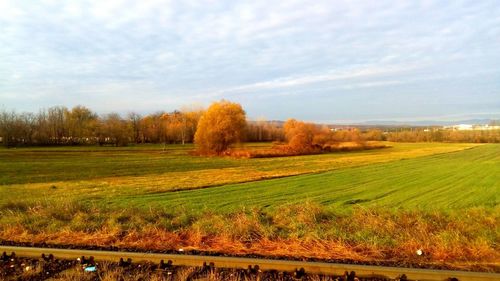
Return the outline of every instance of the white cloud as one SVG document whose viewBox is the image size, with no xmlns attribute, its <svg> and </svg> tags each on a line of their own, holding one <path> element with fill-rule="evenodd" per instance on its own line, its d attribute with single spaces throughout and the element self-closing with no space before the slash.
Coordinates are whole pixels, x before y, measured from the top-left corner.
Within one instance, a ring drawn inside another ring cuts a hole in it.
<svg viewBox="0 0 500 281">
<path fill-rule="evenodd" d="M 288 77 L 241 86 L 226 90 L 227 92 L 244 91 L 250 91 L 266 89 L 286 88 L 289 87 L 301 86 L 309 84 L 324 82 L 364 77 L 371 77 L 412 70 L 416 68 L 415 66 L 410 66 L 407 65 L 403 66 L 367 67 L 344 71 L 331 71 L 330 73 L 313 75 L 309 75 L 298 77 Z"/>
<path fill-rule="evenodd" d="M 312 98 L 306 94 L 312 91 L 323 97 L 333 89 L 361 93 L 390 90 L 397 86 L 402 90 L 397 95 L 408 95 L 408 100 L 427 93 L 429 88 L 438 89 L 447 97 L 454 91 L 463 96 L 475 94 L 474 99 L 491 104 L 490 94 L 498 86 L 492 76 L 500 73 L 496 65 L 500 58 L 500 6 L 494 1 L 426 2 L 388 1 L 286 1 L 270 3 L 266 1 L 141 1 L 121 0 L 99 1 L 16 1 L 0 0 L 0 99 L 9 96 L 8 106 L 21 107 L 30 104 L 33 108 L 44 98 L 71 103 L 85 103 L 89 94 L 102 103 L 112 104 L 110 99 L 120 95 L 126 95 L 122 100 L 145 108 L 156 105 L 140 99 L 144 94 L 164 104 L 207 100 L 215 98 L 253 96 L 273 98 L 285 92 L 307 100 Z M 466 71 L 472 84 L 459 90 L 454 87 Z M 415 80 L 427 86 L 426 90 L 415 90 Z M 56 96 L 69 91 L 68 97 L 60 100 Z M 493 72 L 484 76 L 479 75 L 485 68 Z M 24 102 L 29 91 L 31 102 Z M 11 98 L 18 93 L 20 99 Z M 319 109 L 309 111 L 314 115 Z"/>
<path fill-rule="evenodd" d="M 0 20 L 10 21 L 14 20 L 19 17 L 23 16 L 24 14 L 21 8 L 15 5 L 16 4 L 12 1 L 6 0 L 0 0 Z"/>
</svg>

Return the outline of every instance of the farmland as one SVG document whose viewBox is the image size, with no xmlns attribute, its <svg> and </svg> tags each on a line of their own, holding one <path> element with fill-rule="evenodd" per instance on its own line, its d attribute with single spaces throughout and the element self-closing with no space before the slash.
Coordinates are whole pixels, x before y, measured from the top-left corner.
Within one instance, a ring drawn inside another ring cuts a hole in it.
<svg viewBox="0 0 500 281">
<path fill-rule="evenodd" d="M 75 147 L 0 149 L 0 239 L 22 241 L 42 241 L 52 243 L 129 247 L 163 250 L 181 247 L 238 254 L 283 255 L 356 260 L 401 260 L 413 262 L 449 262 L 461 267 L 467 264 L 498 264 L 498 195 L 500 191 L 500 145 L 451 144 L 447 143 L 389 143 L 390 147 L 385 149 L 301 156 L 255 159 L 193 156 L 189 153 L 193 146 L 163 146 L 149 145 L 120 148 L 106 147 Z M 416 248 L 423 248 L 430 253 L 419 260 L 413 255 Z M 245 148 L 254 149 L 267 148 L 269 144 L 253 144 Z"/>
</svg>

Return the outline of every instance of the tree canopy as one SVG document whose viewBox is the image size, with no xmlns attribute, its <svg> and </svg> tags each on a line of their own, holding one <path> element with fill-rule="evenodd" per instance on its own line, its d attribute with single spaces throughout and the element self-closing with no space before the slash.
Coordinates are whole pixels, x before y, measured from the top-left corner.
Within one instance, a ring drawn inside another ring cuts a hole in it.
<svg viewBox="0 0 500 281">
<path fill-rule="evenodd" d="M 302 122 L 294 119 L 289 119 L 284 125 L 284 130 L 286 138 L 287 139 L 289 148 L 299 153 L 303 153 L 312 150 L 313 146 L 314 137 L 318 130 L 314 124 Z"/>
<path fill-rule="evenodd" d="M 240 104 L 222 100 L 222 101 L 213 103 L 201 117 L 198 124 L 195 136 L 195 143 L 199 152 L 203 154 L 215 154 L 220 155 L 225 151 L 233 144 L 242 141 L 245 133 L 246 121 L 246 115 Z"/>
</svg>

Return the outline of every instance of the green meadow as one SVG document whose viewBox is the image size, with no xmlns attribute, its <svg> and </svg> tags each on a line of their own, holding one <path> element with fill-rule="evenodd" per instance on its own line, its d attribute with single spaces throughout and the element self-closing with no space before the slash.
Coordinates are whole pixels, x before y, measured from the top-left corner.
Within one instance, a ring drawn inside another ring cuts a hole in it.
<svg viewBox="0 0 500 281">
<path fill-rule="evenodd" d="M 369 207 L 377 207 L 403 209 L 458 209 L 477 206 L 494 207 L 498 205 L 500 192 L 500 145 L 486 145 L 463 151 L 406 159 L 347 168 L 320 173 L 221 186 L 203 189 L 144 195 L 139 197 L 129 196 L 115 198 L 109 202 L 119 205 L 123 203 L 144 206 L 156 205 L 194 209 L 211 209 L 223 211 L 233 211 L 246 207 L 266 207 L 273 208 L 287 204 L 296 204 L 306 201 L 316 202 L 322 205 L 347 208 L 357 205 Z"/>
<path fill-rule="evenodd" d="M 150 145 L 123 147 L 71 147 L 0 149 L 0 181 L 2 200 L 17 199 L 17 192 L 27 192 L 34 197 L 41 195 L 45 197 L 84 194 L 88 192 L 107 198 L 113 190 L 119 188 L 121 193 L 136 195 L 186 189 L 192 189 L 261 180 L 265 179 L 324 172 L 353 167 L 421 157 L 464 150 L 478 145 L 471 144 L 412 143 L 389 143 L 389 148 L 373 150 L 287 157 L 244 159 L 238 159 L 226 157 L 204 157 L 191 155 L 192 145 L 172 145 L 165 148 L 160 145 Z M 251 149 L 269 148 L 270 144 L 249 144 L 244 147 Z M 112 194 L 113 197 L 120 194 Z"/>
<path fill-rule="evenodd" d="M 312 201 L 324 205 L 346 208 L 355 205 L 396 208 L 454 209 L 473 206 L 493 207 L 497 205 L 500 185 L 500 145 L 493 144 L 483 145 L 428 143 L 403 144 L 393 143 L 390 148 L 364 151 L 262 159 L 241 159 L 214 157 L 203 157 L 190 155 L 193 146 L 166 146 L 150 145 L 120 148 L 102 147 L 0 149 L 0 202 L 7 202 L 68 197 L 117 206 L 187 208 L 191 210 L 210 209 L 221 211 L 232 211 L 245 207 L 273 207 L 305 201 Z M 257 149 L 267 144 L 255 144 L 249 148 Z"/>
</svg>

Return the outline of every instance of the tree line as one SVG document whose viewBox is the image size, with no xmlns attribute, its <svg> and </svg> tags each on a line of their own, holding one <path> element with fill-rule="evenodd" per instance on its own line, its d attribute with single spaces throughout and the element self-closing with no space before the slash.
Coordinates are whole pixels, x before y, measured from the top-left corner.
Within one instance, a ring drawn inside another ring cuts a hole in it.
<svg viewBox="0 0 500 281">
<path fill-rule="evenodd" d="M 121 146 L 133 143 L 137 144 L 146 143 L 182 144 L 193 143 L 200 119 L 206 110 L 202 108 L 193 107 L 169 112 L 162 111 L 145 115 L 132 112 L 123 116 L 117 113 L 99 115 L 87 107 L 79 105 L 72 108 L 61 106 L 56 106 L 40 110 L 36 113 L 28 112 L 19 113 L 14 111 L 0 110 L 0 143 L 6 147 L 24 146 L 77 145 L 108 145 Z M 262 119 L 258 121 L 248 121 L 240 139 L 248 141 L 284 141 L 284 134 L 281 122 L 268 122 Z"/>
<path fill-rule="evenodd" d="M 70 109 L 62 106 L 56 106 L 40 110 L 36 113 L 19 113 L 12 111 L 0 110 L 0 141 L 4 146 L 61 145 L 112 145 L 119 146 L 134 143 L 149 143 L 180 144 L 196 142 L 200 151 L 212 151 L 219 154 L 233 144 L 240 141 L 259 142 L 271 142 L 287 143 L 286 149 L 291 153 L 307 153 L 339 149 L 338 144 L 343 142 L 360 143 L 367 141 L 420 142 L 500 142 L 500 130 L 478 131 L 459 131 L 434 128 L 430 130 L 424 129 L 401 129 L 396 131 L 384 132 L 378 129 L 362 130 L 355 128 L 335 130 L 328 126 L 291 119 L 286 122 L 260 120 L 248 121 L 241 105 L 223 100 L 212 104 L 208 109 L 198 108 L 187 108 L 170 112 L 158 112 L 144 116 L 137 113 L 130 113 L 124 116 L 117 113 L 99 115 L 81 104 Z M 210 139 L 211 143 L 206 142 Z"/>
<path fill-rule="evenodd" d="M 421 128 L 419 129 L 409 129 L 389 132 L 384 136 L 384 140 L 396 142 L 453 142 L 476 143 L 500 143 L 500 130 L 496 129 L 492 130 L 463 130 L 441 129 L 434 129 L 430 130 Z"/>
<path fill-rule="evenodd" d="M 117 146 L 132 143 L 185 143 L 193 141 L 198 121 L 203 113 L 201 109 L 167 112 L 159 112 L 143 116 L 136 113 L 129 113 L 124 117 L 117 113 L 112 113 L 100 115 L 83 106 L 76 106 L 70 109 L 62 106 L 56 106 L 41 110 L 37 113 L 17 113 L 13 111 L 0 111 L 0 132 L 1 142 L 6 146 L 33 145 L 113 145 Z"/>
</svg>

